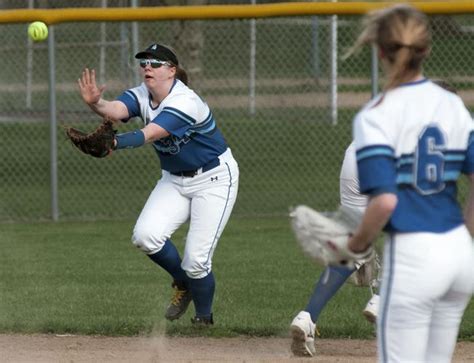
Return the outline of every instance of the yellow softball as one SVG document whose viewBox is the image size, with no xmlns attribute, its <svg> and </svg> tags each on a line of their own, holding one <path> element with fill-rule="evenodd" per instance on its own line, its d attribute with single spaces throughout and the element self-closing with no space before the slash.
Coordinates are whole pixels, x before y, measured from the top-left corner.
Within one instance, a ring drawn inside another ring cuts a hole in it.
<svg viewBox="0 0 474 363">
<path fill-rule="evenodd" d="M 33 41 L 38 42 L 45 40 L 48 36 L 48 28 L 46 24 L 40 21 L 35 21 L 28 26 L 28 34 L 29 36 Z"/>
</svg>

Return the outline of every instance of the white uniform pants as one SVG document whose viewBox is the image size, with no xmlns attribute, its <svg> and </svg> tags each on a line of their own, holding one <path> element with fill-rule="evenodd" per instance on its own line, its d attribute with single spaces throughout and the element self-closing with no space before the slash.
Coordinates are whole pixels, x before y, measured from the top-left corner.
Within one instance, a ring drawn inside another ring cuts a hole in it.
<svg viewBox="0 0 474 363">
<path fill-rule="evenodd" d="M 472 295 L 474 284 L 474 249 L 472 239 L 464 225 L 444 233 L 409 233 L 390 235 L 385 242 L 381 295 L 381 304 L 377 321 L 377 337 L 379 362 L 450 362 L 454 349 L 463 313 Z"/>
<path fill-rule="evenodd" d="M 229 218 L 237 197 L 239 174 L 238 164 L 233 157 L 229 149 L 219 156 L 220 165 L 208 171 L 192 177 L 175 176 L 165 171 L 149 197 L 138 219 L 133 232 L 132 243 L 147 254 L 153 254 L 159 252 L 168 238 L 184 223 L 190 218 L 190 225 L 186 240 L 185 248 L 181 266 L 190 278 L 201 279 L 210 273 L 212 265 L 212 257 L 218 241 Z"/>
</svg>

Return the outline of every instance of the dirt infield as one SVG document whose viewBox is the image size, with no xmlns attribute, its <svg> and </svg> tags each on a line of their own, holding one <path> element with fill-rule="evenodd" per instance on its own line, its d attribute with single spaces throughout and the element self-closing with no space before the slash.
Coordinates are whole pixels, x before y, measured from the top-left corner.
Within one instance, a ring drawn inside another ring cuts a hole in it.
<svg viewBox="0 0 474 363">
<path fill-rule="evenodd" d="M 336 340 L 322 339 L 317 342 L 317 356 L 310 358 L 297 358 L 292 356 L 289 350 L 289 339 L 281 338 L 256 338 L 246 337 L 217 339 L 213 338 L 123 337 L 62 336 L 49 335 L 0 335 L 0 361 L 11 363 L 43 363 L 116 362 L 150 363 L 161 362 L 289 362 L 293 363 L 302 362 L 349 362 L 353 363 L 372 362 L 376 361 L 375 341 L 353 340 Z M 460 342 L 457 346 L 453 362 L 474 362 L 474 343 Z"/>
</svg>

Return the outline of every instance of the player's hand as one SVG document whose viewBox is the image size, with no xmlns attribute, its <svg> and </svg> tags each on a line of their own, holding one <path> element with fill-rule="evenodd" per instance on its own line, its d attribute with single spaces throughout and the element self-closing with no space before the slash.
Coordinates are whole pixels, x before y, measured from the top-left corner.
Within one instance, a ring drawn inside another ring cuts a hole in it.
<svg viewBox="0 0 474 363">
<path fill-rule="evenodd" d="M 85 103 L 89 105 L 93 105 L 99 102 L 106 87 L 105 85 L 98 87 L 96 81 L 95 69 L 90 70 L 87 68 L 85 68 L 82 73 L 82 77 L 78 79 L 78 83 L 81 95 Z"/>
</svg>

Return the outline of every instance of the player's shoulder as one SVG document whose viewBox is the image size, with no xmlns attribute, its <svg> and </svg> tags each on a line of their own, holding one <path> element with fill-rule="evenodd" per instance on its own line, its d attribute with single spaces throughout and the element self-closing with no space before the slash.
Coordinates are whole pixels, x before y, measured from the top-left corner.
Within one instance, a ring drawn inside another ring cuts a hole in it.
<svg viewBox="0 0 474 363">
<path fill-rule="evenodd" d="M 396 102 L 409 103 L 426 104 L 428 107 L 430 104 L 438 106 L 441 100 L 442 101 L 458 105 L 464 108 L 464 104 L 461 98 L 451 86 L 441 86 L 442 82 L 424 78 L 426 79 L 405 84 L 388 93 L 387 95 L 391 102 Z"/>
<path fill-rule="evenodd" d="M 125 94 L 136 99 L 141 103 L 142 100 L 145 99 L 147 100 L 149 97 L 149 93 L 144 83 L 141 83 L 139 86 L 129 89 L 125 92 Z"/>
<path fill-rule="evenodd" d="M 198 115 L 202 113 L 201 111 L 210 112 L 207 104 L 202 101 L 197 94 L 182 82 L 177 79 L 171 91 L 167 97 L 162 101 L 162 105 L 163 109 L 170 108 L 183 112 L 194 118 L 198 118 Z"/>
<path fill-rule="evenodd" d="M 176 80 L 171 89 L 169 94 L 168 95 L 163 101 L 164 103 L 187 102 L 191 101 L 194 97 L 195 93 L 189 87 L 179 80 Z"/>
<path fill-rule="evenodd" d="M 198 95 L 194 91 L 179 80 L 176 81 L 168 96 L 162 101 L 166 106 L 173 107 L 184 107 L 188 108 L 194 105 L 193 107 L 200 107 L 204 103 Z"/>
<path fill-rule="evenodd" d="M 356 115 L 354 119 L 355 126 L 361 122 L 369 120 L 376 120 L 374 119 L 381 120 L 380 116 L 384 113 L 387 103 L 385 100 L 386 94 L 382 93 L 376 96 L 364 105 Z"/>
<path fill-rule="evenodd" d="M 441 97 L 452 102 L 457 104 L 462 107 L 464 107 L 464 102 L 452 86 L 444 86 L 440 85 L 441 83 L 434 81 L 429 80 L 424 88 L 426 88 L 427 96 L 432 96 L 430 95 Z"/>
<path fill-rule="evenodd" d="M 449 88 L 442 86 L 438 83 L 434 82 L 430 82 L 431 92 L 426 96 L 438 108 L 442 107 L 445 112 L 459 119 L 463 119 L 470 123 L 472 121 L 472 117 L 465 104 L 463 100 L 451 86 Z M 443 99 L 443 102 L 439 101 Z"/>
</svg>

